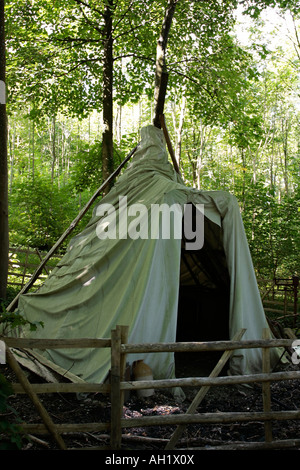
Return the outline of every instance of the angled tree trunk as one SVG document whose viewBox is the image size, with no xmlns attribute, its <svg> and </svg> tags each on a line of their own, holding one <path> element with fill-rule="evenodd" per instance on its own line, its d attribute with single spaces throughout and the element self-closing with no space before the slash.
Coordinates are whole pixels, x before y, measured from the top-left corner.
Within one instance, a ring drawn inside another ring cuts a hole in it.
<svg viewBox="0 0 300 470">
<path fill-rule="evenodd" d="M 0 0 L 0 84 L 1 88 L 0 101 L 0 298 L 6 298 L 8 263 L 9 239 L 8 224 L 8 177 L 7 154 L 7 123 L 5 91 L 5 29 L 4 6 L 4 0 Z"/>
<path fill-rule="evenodd" d="M 108 0 L 105 7 L 104 16 L 105 27 L 104 30 L 104 52 L 103 75 L 103 121 L 104 129 L 102 139 L 102 176 L 103 180 L 106 180 L 112 172 L 114 164 L 113 163 L 113 48 L 112 25 L 113 8 L 114 4 L 113 0 Z M 110 190 L 108 187 L 106 191 Z"/>
<path fill-rule="evenodd" d="M 155 108 L 155 112 L 154 125 L 160 127 L 159 115 L 161 114 L 164 102 L 164 96 L 166 91 L 167 81 L 165 77 L 167 73 L 166 62 L 166 54 L 168 38 L 176 6 L 179 0 L 168 0 L 164 18 L 159 38 L 157 43 L 156 60 L 155 83 L 154 100 Z M 160 101 L 160 95 L 162 91 L 163 104 Z M 164 86 L 164 90 L 160 89 Z"/>
</svg>

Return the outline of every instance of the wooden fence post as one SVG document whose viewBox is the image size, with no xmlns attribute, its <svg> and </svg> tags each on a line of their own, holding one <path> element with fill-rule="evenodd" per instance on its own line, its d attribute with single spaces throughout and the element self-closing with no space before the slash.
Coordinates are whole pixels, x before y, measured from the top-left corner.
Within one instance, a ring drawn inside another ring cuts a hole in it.
<svg viewBox="0 0 300 470">
<path fill-rule="evenodd" d="M 126 360 L 125 354 L 121 354 L 121 342 L 127 342 L 128 331 L 128 327 L 121 326 L 117 326 L 116 329 L 111 331 L 111 449 L 117 450 L 121 448 L 122 432 L 121 421 L 123 409 L 124 391 L 121 392 L 120 384 L 123 379 L 125 374 Z"/>
<path fill-rule="evenodd" d="M 263 404 L 264 412 L 271 412 L 271 401 L 270 382 L 264 382 L 262 385 Z M 266 347 L 267 348 L 262 348 L 262 372 L 268 374 L 270 373 L 270 348 Z M 272 423 L 269 421 L 265 421 L 264 425 L 265 431 L 265 442 L 272 442 Z M 270 337 L 268 328 L 263 328 L 263 339 L 267 339 Z"/>
<path fill-rule="evenodd" d="M 120 371 L 121 381 L 125 381 L 126 367 L 126 353 L 121 353 L 120 360 Z M 128 336 L 129 328 L 128 326 L 122 326 L 120 327 L 121 331 L 121 344 L 126 344 L 128 340 Z M 125 393 L 124 390 L 121 390 L 120 398 L 121 404 L 121 419 L 122 417 L 122 413 L 124 402 L 124 397 Z"/>
</svg>

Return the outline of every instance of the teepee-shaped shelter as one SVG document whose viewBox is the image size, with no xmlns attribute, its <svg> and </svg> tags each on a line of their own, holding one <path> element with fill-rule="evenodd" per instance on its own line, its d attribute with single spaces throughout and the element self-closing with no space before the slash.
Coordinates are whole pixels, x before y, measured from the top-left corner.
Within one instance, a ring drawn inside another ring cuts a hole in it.
<svg viewBox="0 0 300 470">
<path fill-rule="evenodd" d="M 40 338 L 106 338 L 117 324 L 129 325 L 129 343 L 158 342 L 175 342 L 176 338 L 189 340 L 189 331 L 193 332 L 193 341 L 231 338 L 239 329 L 247 328 L 243 339 L 260 339 L 264 328 L 268 326 L 262 305 L 238 204 L 235 197 L 223 191 L 201 191 L 187 187 L 168 161 L 164 135 L 162 129 L 149 125 L 141 130 L 141 141 L 129 165 L 111 190 L 94 209 L 90 222 L 82 232 L 71 239 L 66 253 L 45 282 L 36 292 L 20 295 L 18 309 L 29 321 L 43 321 L 44 327 L 29 335 Z M 171 230 L 168 237 L 160 236 L 162 217 L 152 224 L 152 237 L 143 228 L 150 227 L 151 207 L 162 204 L 179 209 L 192 204 L 194 217 L 199 207 L 204 208 L 204 244 L 202 249 L 186 250 L 185 240 L 176 235 L 176 230 Z M 110 352 L 106 349 L 64 349 L 44 352 L 45 356 L 58 365 L 87 381 L 104 382 L 110 367 Z M 235 351 L 230 363 L 231 374 L 242 374 L 261 371 L 261 352 L 257 348 Z M 169 352 L 127 357 L 131 361 L 142 358 L 151 366 L 155 378 L 166 378 L 174 376 L 174 354 Z M 122 209 L 125 200 L 128 207 L 141 208 L 139 218 L 132 219 L 135 225 L 130 227 Z M 215 333 L 218 325 L 223 327 L 216 339 L 207 331 L 213 323 Z M 125 221 L 133 233 L 126 235 Z M 106 237 L 109 230 L 116 236 Z"/>
</svg>

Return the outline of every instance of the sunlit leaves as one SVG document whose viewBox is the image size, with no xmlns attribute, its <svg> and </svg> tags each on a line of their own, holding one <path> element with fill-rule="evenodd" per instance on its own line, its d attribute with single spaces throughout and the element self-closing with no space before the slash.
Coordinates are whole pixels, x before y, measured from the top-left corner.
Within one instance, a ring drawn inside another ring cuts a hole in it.
<svg viewBox="0 0 300 470">
<path fill-rule="evenodd" d="M 57 110 L 64 108 L 77 115 L 84 115 L 92 109 L 102 110 L 102 74 L 104 41 L 103 32 L 103 14 L 105 2 L 69 0 L 63 3 L 58 1 L 40 0 L 36 2 L 10 0 L 7 7 L 9 56 L 8 57 L 8 78 L 12 103 L 21 100 L 31 101 L 39 113 L 55 114 Z M 205 2 L 182 0 L 178 4 L 168 43 L 168 53 L 167 62 L 170 73 L 169 94 L 188 86 L 192 94 L 200 94 L 218 110 L 216 91 L 226 90 L 228 86 L 225 70 L 231 46 L 228 46 L 228 35 L 233 23 L 232 10 L 236 2 L 228 0 L 220 2 Z M 115 97 L 119 103 L 134 102 L 144 93 L 150 94 L 154 84 L 156 46 L 166 5 L 165 0 L 132 0 L 128 3 L 120 0 L 115 5 L 113 11 L 113 29 L 114 81 Z"/>
<path fill-rule="evenodd" d="M 257 18 L 261 12 L 267 7 L 274 7 L 278 6 L 280 8 L 284 11 L 289 10 L 295 14 L 299 14 L 299 4 L 298 0 L 240 0 L 239 3 L 243 5 L 245 9 L 245 12 L 255 18 Z"/>
</svg>

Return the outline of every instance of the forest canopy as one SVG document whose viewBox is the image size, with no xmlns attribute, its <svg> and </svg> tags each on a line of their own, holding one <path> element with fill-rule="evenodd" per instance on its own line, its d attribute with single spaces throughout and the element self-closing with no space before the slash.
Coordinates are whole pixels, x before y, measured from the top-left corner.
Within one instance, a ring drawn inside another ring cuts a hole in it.
<svg viewBox="0 0 300 470">
<path fill-rule="evenodd" d="M 6 35 L 6 84 L 7 88 L 9 232 L 10 245 L 49 249 L 102 182 L 138 142 L 141 127 L 153 122 L 156 49 L 168 1 L 164 0 L 65 0 L 7 0 L 5 7 Z M 178 0 L 168 39 L 167 60 L 169 79 L 165 107 L 166 120 L 178 163 L 186 184 L 202 190 L 226 190 L 235 195 L 239 202 L 256 272 L 261 277 L 290 276 L 299 273 L 300 156 L 300 9 L 296 1 L 204 1 Z M 75 230 L 80 230 L 89 218 L 88 214 Z"/>
</svg>

